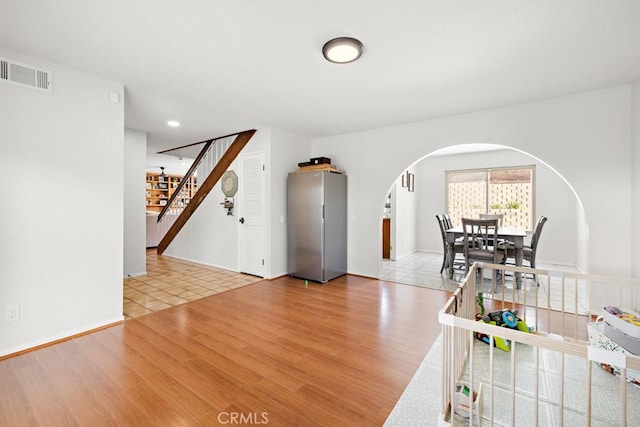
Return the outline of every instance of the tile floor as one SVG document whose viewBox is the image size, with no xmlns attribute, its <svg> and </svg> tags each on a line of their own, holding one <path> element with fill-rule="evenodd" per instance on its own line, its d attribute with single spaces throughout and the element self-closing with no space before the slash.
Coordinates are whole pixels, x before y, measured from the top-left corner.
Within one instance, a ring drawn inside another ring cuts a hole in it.
<svg viewBox="0 0 640 427">
<path fill-rule="evenodd" d="M 166 256 L 157 256 L 155 249 L 147 249 L 147 275 L 124 279 L 124 313 L 125 319 L 129 319 L 191 301 L 257 282 L 264 279 L 249 275 L 189 262 Z"/>
<path fill-rule="evenodd" d="M 393 261 L 388 259 L 382 259 L 382 270 L 379 278 L 382 280 L 411 285 L 451 291 L 457 288 L 465 270 L 456 270 L 454 276 L 454 280 L 449 279 L 444 271 L 441 275 L 440 270 L 442 263 L 442 254 L 431 253 L 427 252 L 415 252 L 397 260 Z"/>
<path fill-rule="evenodd" d="M 393 282 L 442 290 L 453 291 L 457 288 L 465 273 L 464 269 L 460 268 L 454 269 L 454 279 L 448 279 L 446 272 L 440 273 L 440 269 L 442 265 L 442 254 L 417 251 L 393 262 L 383 258 L 380 279 Z M 525 280 L 520 291 L 513 291 L 513 285 L 511 280 L 507 278 L 504 291 L 499 287 L 494 297 L 501 300 L 532 303 L 537 299 L 539 307 L 545 307 L 549 306 L 554 309 L 564 306 L 565 311 L 571 311 L 570 306 L 575 306 L 575 296 L 578 291 L 578 312 L 584 315 L 587 311 L 586 285 L 582 282 L 577 289 L 566 286 L 563 294 L 561 287 L 560 279 L 540 280 L 540 286 L 537 287 L 529 275 Z M 538 267 L 542 269 L 578 273 L 577 269 L 571 266 L 539 263 Z M 490 286 L 486 286 L 485 292 L 490 290 Z M 493 298 L 490 293 L 487 298 Z"/>
<path fill-rule="evenodd" d="M 417 286 L 422 286 L 437 289 L 454 290 L 464 275 L 464 269 L 454 269 L 454 280 L 446 278 L 446 272 L 440 273 L 440 269 L 442 265 L 442 254 L 436 253 L 417 251 L 398 260 L 394 261 L 387 259 L 382 259 L 382 270 L 379 279 Z M 563 271 L 578 272 L 576 267 L 552 264 L 541 264 L 537 267 L 544 269 Z"/>
</svg>

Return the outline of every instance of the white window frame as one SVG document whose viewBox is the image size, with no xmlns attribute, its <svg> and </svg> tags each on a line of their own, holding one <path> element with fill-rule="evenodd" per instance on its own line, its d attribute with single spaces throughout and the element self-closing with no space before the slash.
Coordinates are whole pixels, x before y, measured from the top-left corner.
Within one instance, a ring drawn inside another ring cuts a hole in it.
<svg viewBox="0 0 640 427">
<path fill-rule="evenodd" d="M 461 220 L 460 215 L 451 208 L 452 204 L 450 198 L 450 181 L 452 176 L 456 174 L 461 174 L 478 173 L 485 174 L 484 206 L 471 206 L 463 208 L 466 216 L 477 218 L 480 213 L 504 213 L 504 226 L 518 226 L 523 227 L 528 231 L 532 231 L 535 224 L 536 182 L 535 165 L 522 165 L 516 166 L 466 169 L 460 170 L 449 170 L 445 171 L 445 204 L 446 210 L 451 216 L 454 225 L 461 225 Z M 521 200 L 511 200 L 525 206 L 520 209 L 521 214 L 518 213 L 518 209 L 508 206 L 510 202 L 506 203 L 505 206 L 498 206 L 491 204 L 491 186 L 500 184 L 491 184 L 490 180 L 491 172 L 506 170 L 529 170 L 531 178 L 529 193 L 530 199 L 528 202 Z M 521 211 L 525 208 L 525 212 Z"/>
</svg>

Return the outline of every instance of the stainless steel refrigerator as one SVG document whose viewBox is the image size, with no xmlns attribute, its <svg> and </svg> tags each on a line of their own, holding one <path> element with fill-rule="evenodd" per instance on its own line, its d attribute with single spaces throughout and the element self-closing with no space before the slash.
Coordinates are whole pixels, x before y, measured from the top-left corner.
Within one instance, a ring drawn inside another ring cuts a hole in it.
<svg viewBox="0 0 640 427">
<path fill-rule="evenodd" d="M 308 172 L 293 172 L 288 175 L 287 223 L 288 243 L 288 269 L 291 276 L 324 283 L 339 276 L 346 274 L 347 268 L 347 175 L 324 171 L 310 171 Z"/>
</svg>

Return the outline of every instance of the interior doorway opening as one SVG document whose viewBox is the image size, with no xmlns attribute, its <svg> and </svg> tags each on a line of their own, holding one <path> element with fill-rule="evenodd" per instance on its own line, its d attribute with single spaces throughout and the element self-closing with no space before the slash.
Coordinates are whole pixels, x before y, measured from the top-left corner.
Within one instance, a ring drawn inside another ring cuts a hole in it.
<svg viewBox="0 0 640 427">
<path fill-rule="evenodd" d="M 485 144 L 467 144 L 447 147 L 425 155 L 407 167 L 390 185 L 382 202 L 380 223 L 382 227 L 387 216 L 390 222 L 389 230 L 393 256 L 387 259 L 380 256 L 379 279 L 439 289 L 450 289 L 456 286 L 461 274 L 451 283 L 444 272 L 440 273 L 443 257 L 442 240 L 435 214 L 446 213 L 447 207 L 445 181 L 445 172 L 451 170 L 536 165 L 534 222 L 541 214 L 549 218 L 540 242 L 537 265 L 555 269 L 588 273 L 588 258 L 587 253 L 589 234 L 585 213 L 581 200 L 569 182 L 546 162 L 520 150 L 501 145 Z M 415 177 L 411 193 L 403 180 L 408 170 Z M 530 240 L 530 231 L 525 243 Z"/>
</svg>

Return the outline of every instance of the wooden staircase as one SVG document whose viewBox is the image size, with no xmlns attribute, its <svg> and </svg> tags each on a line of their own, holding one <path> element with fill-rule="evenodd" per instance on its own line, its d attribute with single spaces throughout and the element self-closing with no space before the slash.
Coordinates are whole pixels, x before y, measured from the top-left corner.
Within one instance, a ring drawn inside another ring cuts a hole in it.
<svg viewBox="0 0 640 427">
<path fill-rule="evenodd" d="M 174 192 L 172 197 L 158 216 L 159 229 L 162 237 L 157 248 L 157 252 L 160 256 L 166 249 L 222 176 L 256 132 L 255 128 L 238 133 L 203 141 L 205 145 L 182 181 L 180 185 Z M 182 190 L 182 186 L 187 180 L 198 171 L 198 190 L 186 206 L 177 206 L 175 202 Z"/>
</svg>

